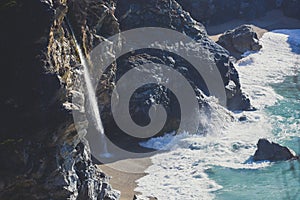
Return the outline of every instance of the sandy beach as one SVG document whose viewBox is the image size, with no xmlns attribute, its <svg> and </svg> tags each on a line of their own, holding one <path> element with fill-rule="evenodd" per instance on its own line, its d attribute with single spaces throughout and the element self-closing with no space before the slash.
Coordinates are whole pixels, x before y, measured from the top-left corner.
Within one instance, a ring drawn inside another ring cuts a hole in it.
<svg viewBox="0 0 300 200">
<path fill-rule="evenodd" d="M 137 193 L 133 190 L 137 187 L 136 180 L 146 175 L 145 171 L 152 163 L 151 164 L 151 160 L 148 156 L 144 158 L 140 158 L 132 159 L 121 160 L 116 162 L 103 165 L 99 165 L 99 166 L 103 172 L 104 171 L 107 175 L 111 177 L 110 182 L 110 183 L 114 189 L 119 190 L 121 193 L 121 200 L 133 200 L 134 194 L 136 194 Z M 134 171 L 138 173 L 132 173 L 128 171 Z"/>
<path fill-rule="evenodd" d="M 111 177 L 110 183 L 114 189 L 121 191 L 121 200 L 132 200 L 135 194 L 134 189 L 137 187 L 136 180 L 146 175 L 145 171 L 151 164 L 151 159 L 148 157 L 142 158 L 121 160 L 116 162 L 99 166 L 107 175 Z M 220 25 L 210 26 L 206 27 L 209 36 L 215 41 L 217 41 L 220 35 L 227 30 L 229 30 L 239 26 L 243 24 L 249 24 L 254 25 L 259 37 L 262 37 L 263 34 L 269 31 L 277 29 L 300 29 L 300 20 L 298 20 L 286 17 L 283 14 L 280 10 L 274 10 L 269 12 L 264 16 L 260 18 L 253 20 L 249 21 L 243 20 L 233 20 Z M 131 173 L 127 171 L 135 171 L 139 173 Z"/>
</svg>

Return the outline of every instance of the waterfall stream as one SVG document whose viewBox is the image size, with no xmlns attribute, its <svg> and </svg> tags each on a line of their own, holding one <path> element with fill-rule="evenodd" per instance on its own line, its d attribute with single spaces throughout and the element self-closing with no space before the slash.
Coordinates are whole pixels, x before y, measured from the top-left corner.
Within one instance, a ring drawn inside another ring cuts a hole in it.
<svg viewBox="0 0 300 200">
<path fill-rule="evenodd" d="M 107 148 L 107 144 L 105 138 L 104 130 L 100 114 L 96 96 L 95 89 L 93 86 L 89 71 L 89 66 L 81 47 L 80 46 L 76 38 L 73 30 L 71 24 L 70 24 L 67 19 L 67 23 L 71 32 L 73 38 L 79 55 L 80 61 L 83 67 L 83 71 L 84 79 L 86 87 L 86 93 L 88 104 L 88 111 L 90 114 L 92 118 L 92 120 L 96 129 L 100 134 L 100 139 L 102 148 L 102 151 L 100 152 L 101 156 L 105 157 L 109 157 L 112 155 L 108 152 Z"/>
</svg>

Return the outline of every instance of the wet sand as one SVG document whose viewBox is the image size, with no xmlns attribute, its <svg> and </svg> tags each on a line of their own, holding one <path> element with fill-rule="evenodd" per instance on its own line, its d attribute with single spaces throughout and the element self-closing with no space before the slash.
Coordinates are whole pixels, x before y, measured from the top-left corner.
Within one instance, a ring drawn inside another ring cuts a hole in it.
<svg viewBox="0 0 300 200">
<path fill-rule="evenodd" d="M 133 190 L 137 187 L 136 179 L 137 180 L 146 175 L 145 171 L 152 163 L 150 157 L 146 157 L 144 158 L 128 159 L 119 161 L 112 163 L 103 165 L 99 165 L 99 166 L 103 172 L 104 171 L 107 175 L 111 177 L 110 182 L 110 183 L 114 189 L 119 190 L 121 193 L 121 200 L 133 200 L 134 194 L 136 194 L 137 193 Z M 132 172 L 136 172 L 137 173 L 132 173 Z"/>
</svg>

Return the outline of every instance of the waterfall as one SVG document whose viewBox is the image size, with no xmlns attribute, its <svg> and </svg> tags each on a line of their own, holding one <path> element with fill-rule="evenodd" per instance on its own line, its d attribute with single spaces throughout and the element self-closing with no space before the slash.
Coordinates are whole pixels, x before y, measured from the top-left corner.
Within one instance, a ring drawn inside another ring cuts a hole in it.
<svg viewBox="0 0 300 200">
<path fill-rule="evenodd" d="M 80 46 L 75 36 L 74 32 L 70 23 L 66 19 L 69 28 L 71 32 L 73 38 L 79 55 L 80 61 L 83 67 L 83 71 L 84 79 L 86 87 L 86 94 L 87 96 L 89 113 L 90 113 L 96 129 L 100 134 L 100 139 L 102 143 L 103 151 L 102 149 L 101 155 L 104 157 L 109 157 L 112 155 L 108 153 L 107 146 L 105 138 L 103 125 L 102 122 L 100 115 L 99 109 L 96 96 L 95 89 L 93 86 L 88 67 L 89 66 L 81 47 Z"/>
</svg>

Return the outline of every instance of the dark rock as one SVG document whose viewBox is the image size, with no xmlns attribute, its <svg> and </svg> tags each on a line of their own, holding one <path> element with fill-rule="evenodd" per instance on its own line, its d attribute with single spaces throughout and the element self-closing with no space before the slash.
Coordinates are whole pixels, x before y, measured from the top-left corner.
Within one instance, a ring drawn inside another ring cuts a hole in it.
<svg viewBox="0 0 300 200">
<path fill-rule="evenodd" d="M 201 145 L 197 144 L 198 143 L 194 143 L 190 145 L 189 144 L 189 149 L 192 150 L 201 150 L 202 149 Z"/>
<path fill-rule="evenodd" d="M 300 19 L 300 0 L 284 0 L 282 4 L 282 9 L 284 13 L 286 16 L 295 18 Z"/>
<path fill-rule="evenodd" d="M 1 178 L 0 185 L 0 199 L 118 199 L 119 193 L 111 188 L 107 178 L 96 165 L 92 164 L 89 146 L 84 138 L 88 124 L 87 119 L 83 115 L 81 125 L 76 130 L 73 120 L 72 111 L 83 112 L 85 99 L 83 87 L 80 82 L 80 70 L 77 53 L 70 32 L 65 23 L 66 14 L 70 17 L 75 29 L 79 41 L 87 46 L 93 43 L 91 36 L 99 34 L 109 35 L 114 29 L 95 29 L 95 19 L 100 20 L 96 15 L 93 19 L 90 13 L 82 9 L 88 7 L 100 15 L 103 14 L 100 6 L 109 8 L 109 4 L 102 1 L 54 1 L 50 0 L 22 1 L 18 0 L 12 1 L 1 2 L 0 9 L 0 23 L 4 30 L 0 32 L 0 48 L 3 67 L 1 74 L 1 87 L 0 108 L 1 112 L 0 141 L 0 174 Z M 73 105 L 71 100 L 74 94 L 79 100 L 79 105 Z M 111 23 L 110 15 L 106 14 L 102 24 Z M 79 21 L 72 21 L 72 16 L 76 16 Z M 86 25 L 87 17 L 90 24 Z"/>
<path fill-rule="evenodd" d="M 190 12 L 192 17 L 206 25 L 213 24 L 218 24 L 235 19 L 243 19 L 250 20 L 264 15 L 266 11 L 277 7 L 276 0 L 206 0 L 202 1 L 186 0 L 178 0 L 178 3 L 181 4 L 186 11 Z"/>
<path fill-rule="evenodd" d="M 293 153 L 286 147 L 285 147 L 273 142 L 270 142 L 266 139 L 259 139 L 259 140 L 257 144 L 257 149 L 253 157 L 253 160 L 256 161 L 265 161 L 263 160 L 272 161 L 283 161 L 297 158 L 297 156 Z"/>
<path fill-rule="evenodd" d="M 190 13 L 193 18 L 202 23 L 206 25 L 209 24 L 213 23 L 215 22 L 214 17 L 215 19 L 217 14 L 218 16 L 218 5 L 213 1 L 206 0 L 206 1 L 183 0 L 177 0 L 177 1 L 183 8 L 185 10 Z M 227 12 L 229 13 L 227 14 L 232 13 L 230 14 L 235 13 L 235 8 L 233 7 L 237 5 L 233 3 L 232 2 L 232 6 L 227 6 L 230 7 L 231 7 L 231 12 Z M 222 16 L 226 18 L 229 15 L 224 15 Z M 224 3 L 224 6 L 229 4 Z M 228 1 L 227 3 L 231 2 L 232 1 Z M 225 1 L 221 1 L 221 3 L 223 2 Z"/>
<path fill-rule="evenodd" d="M 227 98 L 227 107 L 232 110 L 249 110 L 251 107 L 249 99 L 242 93 L 239 80 L 238 74 L 231 61 L 228 52 L 209 38 L 203 25 L 195 20 L 174 0 L 162 0 L 158 1 L 154 0 L 123 0 L 116 3 L 116 16 L 119 21 L 121 31 L 142 27 L 161 27 L 176 30 L 187 35 L 195 40 L 197 45 L 202 46 L 210 52 L 221 74 L 226 92 Z M 199 101 L 199 107 L 210 106 L 203 99 L 203 94 L 210 95 L 201 75 L 200 77 L 192 66 L 179 56 L 165 51 L 148 49 L 143 49 L 124 55 L 118 59 L 116 65 L 108 69 L 108 74 L 115 74 L 115 77 L 111 79 L 111 82 L 116 82 L 129 70 L 147 63 L 151 63 L 154 67 L 160 64 L 166 65 L 175 69 L 186 77 L 190 84 L 194 89 Z M 150 121 L 148 114 L 149 108 L 153 103 L 163 105 L 168 115 L 167 121 L 164 128 L 158 134 L 177 130 L 180 122 L 180 110 L 179 104 L 175 97 L 170 90 L 161 86 L 153 85 L 145 85 L 137 90 L 132 96 L 129 109 L 132 118 L 135 123 L 141 126 L 147 125 Z M 99 96 L 98 100 L 100 104 L 102 112 L 101 114 L 106 131 L 110 133 L 111 139 L 117 143 L 121 143 L 127 139 L 132 141 L 136 139 L 124 134 L 126 138 L 120 139 L 121 131 L 112 117 L 110 103 L 110 97 L 113 87 L 105 87 L 99 84 L 97 93 Z M 104 80 L 102 82 L 110 82 Z M 124 88 L 126 91 L 126 84 Z"/>
<path fill-rule="evenodd" d="M 247 116 L 241 116 L 241 118 L 240 116 L 238 120 L 241 122 L 247 121 Z"/>
<path fill-rule="evenodd" d="M 275 9 L 282 9 L 285 15 L 291 17 L 300 18 L 299 10 L 300 6 L 300 0 L 203 0 L 199 1 L 191 0 L 176 0 L 184 9 L 190 13 L 193 18 L 202 23 L 206 25 L 211 25 L 220 24 L 231 20 L 238 19 L 250 20 L 261 17 L 268 11 Z"/>
<path fill-rule="evenodd" d="M 250 109 L 250 104 L 245 96 L 241 92 L 239 80 L 237 72 L 234 67 L 229 58 L 228 52 L 223 48 L 212 41 L 207 35 L 204 26 L 196 21 L 186 12 L 182 8 L 176 1 L 172 0 L 171 1 L 167 0 L 158 1 L 150 0 L 151 1 L 143 0 L 128 0 L 117 2 L 116 15 L 120 20 L 120 27 L 122 31 L 133 28 L 153 26 L 158 27 L 170 28 L 186 34 L 197 41 L 199 45 L 201 45 L 211 52 L 222 76 L 225 87 L 226 86 L 230 83 L 232 83 L 230 87 L 226 87 L 228 94 L 227 96 L 228 100 L 228 107 L 233 110 L 238 109 Z M 172 66 L 172 65 L 176 68 L 183 64 L 183 61 L 175 55 L 171 55 L 160 52 L 146 52 L 151 58 L 155 57 L 158 59 L 151 59 L 151 62 L 162 62 Z M 191 75 L 188 79 L 192 82 L 206 94 L 206 91 L 202 80 L 197 77 L 192 76 L 193 72 L 188 69 L 185 73 Z M 172 64 L 168 58 L 172 58 L 171 60 L 176 61 Z M 142 57 L 146 56 L 139 56 Z"/>
<path fill-rule="evenodd" d="M 261 49 L 262 47 L 259 43 L 258 35 L 254 30 L 253 26 L 249 25 L 243 25 L 231 30 L 227 31 L 223 34 L 222 34 L 217 42 L 219 44 L 229 51 L 234 57 L 239 58 L 240 58 L 242 54 L 248 51 L 257 51 Z"/>
</svg>

